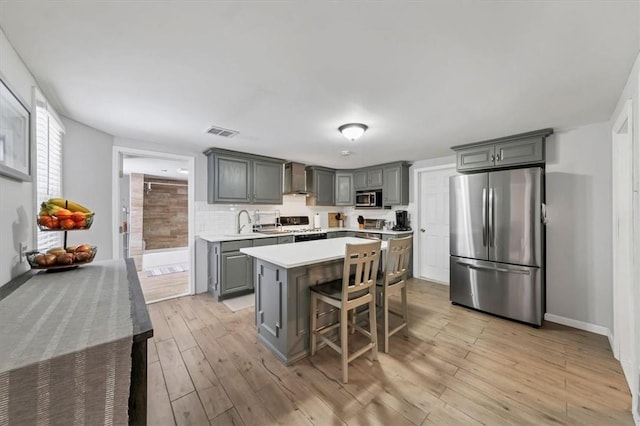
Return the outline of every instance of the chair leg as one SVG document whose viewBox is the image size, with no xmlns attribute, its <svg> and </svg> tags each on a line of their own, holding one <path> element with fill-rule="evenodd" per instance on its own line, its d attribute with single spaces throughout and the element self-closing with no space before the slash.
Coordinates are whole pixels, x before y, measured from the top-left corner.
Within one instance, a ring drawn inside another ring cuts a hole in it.
<svg viewBox="0 0 640 426">
<path fill-rule="evenodd" d="M 383 328 L 384 348 L 384 352 L 387 353 L 389 352 L 389 300 L 388 293 L 384 291 L 383 298 Z"/>
<path fill-rule="evenodd" d="M 352 323 L 351 334 L 355 334 L 355 328 L 357 321 L 357 311 L 355 308 L 349 312 L 351 312 L 351 319 Z"/>
<path fill-rule="evenodd" d="M 408 306 L 407 287 L 406 283 L 405 283 L 401 290 L 402 301 L 403 307 L 403 320 L 405 324 L 403 331 L 405 337 L 409 337 L 409 326 L 408 322 L 409 312 Z"/>
<path fill-rule="evenodd" d="M 348 311 L 344 307 L 340 311 L 340 322 L 341 344 L 341 359 L 342 369 L 343 383 L 347 384 L 348 380 Z"/>
<path fill-rule="evenodd" d="M 317 318 L 317 299 L 314 293 L 311 291 L 310 322 L 310 337 L 311 355 L 313 356 L 316 351 L 316 340 Z"/>
<path fill-rule="evenodd" d="M 369 304 L 369 318 L 370 326 L 371 340 L 373 344 L 372 351 L 372 360 L 374 361 L 378 359 L 378 346 L 377 335 L 376 312 L 376 307 L 375 300 L 372 300 Z"/>
</svg>

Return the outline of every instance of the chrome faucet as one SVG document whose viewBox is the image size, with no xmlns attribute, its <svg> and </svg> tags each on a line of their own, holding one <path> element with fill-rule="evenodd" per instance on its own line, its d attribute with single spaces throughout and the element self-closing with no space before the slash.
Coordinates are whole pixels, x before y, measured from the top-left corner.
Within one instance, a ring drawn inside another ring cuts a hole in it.
<svg viewBox="0 0 640 426">
<path fill-rule="evenodd" d="M 247 216 L 249 225 L 251 222 L 252 224 L 251 217 L 248 211 L 243 209 L 244 210 L 239 211 L 236 219 L 237 225 L 236 230 L 237 228 L 237 234 L 240 234 L 245 225 L 240 226 L 240 217 L 242 213 L 245 213 Z"/>
</svg>

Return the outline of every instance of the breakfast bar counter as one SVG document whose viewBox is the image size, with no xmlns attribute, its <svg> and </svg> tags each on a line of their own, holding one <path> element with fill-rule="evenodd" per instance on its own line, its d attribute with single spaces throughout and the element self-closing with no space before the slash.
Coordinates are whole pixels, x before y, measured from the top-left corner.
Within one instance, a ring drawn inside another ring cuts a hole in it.
<svg viewBox="0 0 640 426">
<path fill-rule="evenodd" d="M 26 276 L 5 285 L 0 295 L 0 422 L 35 424 L 45 423 L 58 424 L 144 424 L 146 420 L 146 344 L 153 331 L 132 259 L 94 262 L 75 269 L 62 272 L 28 272 Z"/>
<path fill-rule="evenodd" d="M 322 240 L 240 249 L 240 251 L 254 258 L 255 290 L 255 310 L 258 339 L 266 346 L 284 363 L 288 365 L 308 355 L 310 350 L 309 341 L 309 287 L 315 285 L 342 278 L 346 244 L 356 244 L 371 243 L 368 239 L 347 237 Z M 336 313 L 332 307 L 324 303 L 318 319 L 319 325 L 328 324 L 334 321 Z M 382 242 L 382 250 L 386 249 L 387 242 Z"/>
</svg>

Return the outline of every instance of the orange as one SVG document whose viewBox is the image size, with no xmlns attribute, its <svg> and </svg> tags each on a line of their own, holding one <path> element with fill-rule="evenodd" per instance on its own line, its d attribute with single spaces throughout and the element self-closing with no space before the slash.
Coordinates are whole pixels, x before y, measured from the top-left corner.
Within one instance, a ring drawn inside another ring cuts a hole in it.
<svg viewBox="0 0 640 426">
<path fill-rule="evenodd" d="M 64 219 L 60 221 L 60 224 L 61 228 L 66 229 L 73 229 L 75 225 L 74 221 L 71 219 Z"/>
</svg>

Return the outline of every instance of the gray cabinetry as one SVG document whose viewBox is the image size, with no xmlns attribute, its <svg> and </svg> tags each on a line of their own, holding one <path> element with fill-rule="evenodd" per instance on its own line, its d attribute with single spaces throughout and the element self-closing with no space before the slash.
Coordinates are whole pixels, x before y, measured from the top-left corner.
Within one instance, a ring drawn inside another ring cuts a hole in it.
<svg viewBox="0 0 640 426">
<path fill-rule="evenodd" d="M 387 164 L 383 169 L 383 180 L 384 184 L 382 193 L 384 206 L 399 205 L 407 205 L 409 202 L 409 166 L 407 163 Z"/>
<path fill-rule="evenodd" d="M 322 206 L 331 206 L 335 205 L 335 170 L 322 167 L 310 166 L 306 168 L 307 189 L 311 189 L 312 195 L 306 199 L 308 205 Z"/>
<path fill-rule="evenodd" d="M 294 241 L 294 236 L 292 235 L 287 235 L 289 236 L 285 236 L 277 237 L 277 243 L 280 244 L 284 244 L 293 243 Z"/>
<path fill-rule="evenodd" d="M 216 292 L 221 300 L 233 294 L 242 292 L 247 293 L 253 291 L 253 271 L 252 258 L 239 251 L 240 248 L 252 247 L 252 240 L 242 240 L 240 241 L 232 241 L 220 243 L 220 254 L 219 259 L 216 259 L 220 266 L 218 274 L 219 284 Z"/>
<path fill-rule="evenodd" d="M 208 157 L 208 203 L 260 204 L 282 204 L 283 160 L 251 155 L 233 151 L 214 149 L 209 149 L 205 153 Z"/>
<path fill-rule="evenodd" d="M 209 156 L 209 203 L 250 203 L 251 199 L 250 187 L 251 183 L 251 163 L 249 159 L 221 154 Z"/>
<path fill-rule="evenodd" d="M 382 188 L 383 182 L 383 168 L 374 168 L 372 169 L 362 169 L 354 172 L 354 190 L 373 189 L 378 189 Z"/>
<path fill-rule="evenodd" d="M 282 204 L 283 180 L 283 167 L 282 163 L 278 162 L 262 160 L 253 160 L 253 195 L 252 202 L 255 204 Z"/>
<path fill-rule="evenodd" d="M 543 164 L 545 160 L 545 138 L 553 133 L 553 129 L 544 129 L 536 131 L 469 144 L 452 147 L 457 157 L 457 171 L 464 172 L 513 167 L 522 165 Z"/>
<path fill-rule="evenodd" d="M 335 174 L 336 189 L 335 192 L 335 206 L 350 206 L 355 205 L 355 192 L 353 184 L 354 175 L 350 172 L 338 171 Z"/>
</svg>

